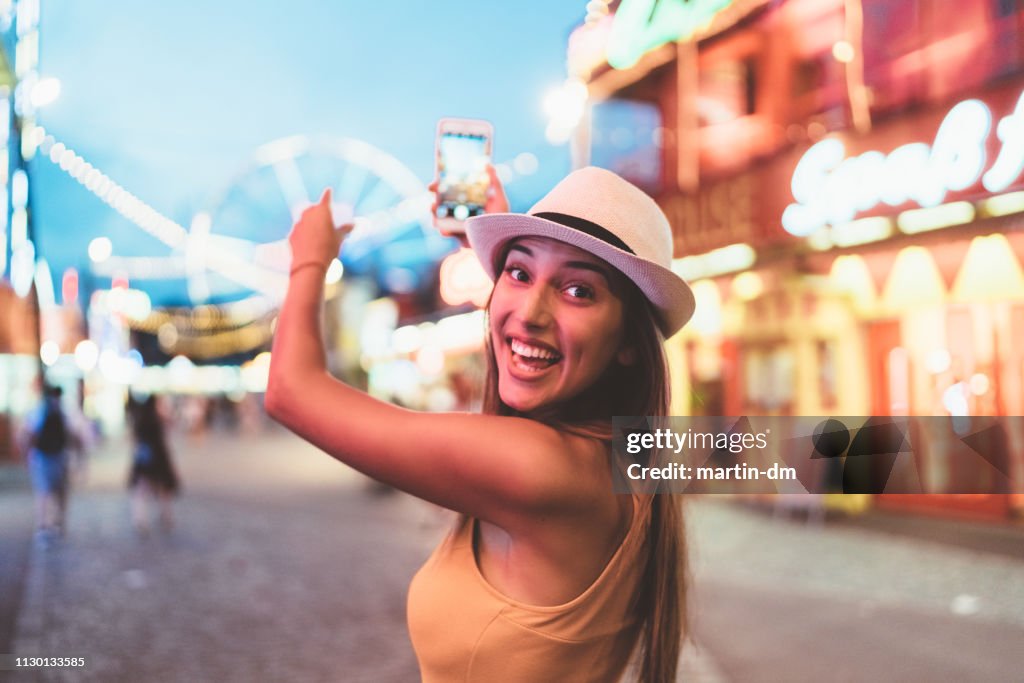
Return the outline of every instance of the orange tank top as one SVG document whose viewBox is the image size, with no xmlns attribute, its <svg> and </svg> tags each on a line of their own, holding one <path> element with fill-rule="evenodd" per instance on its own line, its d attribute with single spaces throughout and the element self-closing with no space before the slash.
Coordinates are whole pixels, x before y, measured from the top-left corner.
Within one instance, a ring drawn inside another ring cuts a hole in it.
<svg viewBox="0 0 1024 683">
<path fill-rule="evenodd" d="M 439 546 L 413 578 L 408 594 L 408 626 L 424 683 L 476 683 L 572 681 L 612 682 L 618 680 L 624 671 L 637 640 L 640 622 L 630 611 L 644 567 L 649 519 L 649 501 L 633 496 L 633 518 L 627 534 L 601 574 L 583 593 L 567 603 L 554 606 L 527 605 L 505 596 L 487 582 L 479 570 L 472 545 L 476 521 L 471 519 L 452 532 Z"/>
</svg>

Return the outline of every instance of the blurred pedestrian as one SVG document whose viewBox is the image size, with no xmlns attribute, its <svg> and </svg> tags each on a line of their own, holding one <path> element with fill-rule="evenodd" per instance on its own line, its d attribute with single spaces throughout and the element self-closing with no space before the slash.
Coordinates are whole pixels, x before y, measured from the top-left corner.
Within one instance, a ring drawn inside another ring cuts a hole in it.
<svg viewBox="0 0 1024 683">
<path fill-rule="evenodd" d="M 332 226 L 329 190 L 300 217 L 290 236 L 292 255 L 289 286 L 276 328 L 266 402 L 270 415 L 346 464 L 398 488 L 463 514 L 460 522 L 413 579 L 408 595 L 408 622 L 423 681 L 617 681 L 633 656 L 645 683 L 674 681 L 684 626 L 684 563 L 681 509 L 673 495 L 616 495 L 613 489 L 612 416 L 666 415 L 669 389 L 663 342 L 689 319 L 695 306 L 691 289 L 671 270 L 672 236 L 666 216 L 648 195 L 610 171 L 591 167 L 574 171 L 526 214 L 508 214 L 496 175 L 489 169 L 495 193 L 486 214 L 467 220 L 468 241 L 495 284 L 488 303 L 487 376 L 482 413 L 424 413 L 388 405 L 330 377 L 320 325 L 325 272 L 352 226 Z"/>
<path fill-rule="evenodd" d="M 70 474 L 73 458 L 78 462 L 84 457 L 82 441 L 78 435 L 62 404 L 62 389 L 57 386 L 46 386 L 39 406 L 28 414 L 22 428 L 20 438 L 22 449 L 25 453 L 35 495 L 37 536 L 43 541 L 62 536 L 65 530 Z"/>
<path fill-rule="evenodd" d="M 133 524 L 139 535 L 147 535 L 150 528 L 150 502 L 155 502 L 158 508 L 158 517 L 161 530 L 170 531 L 173 527 L 173 499 L 179 491 L 179 480 L 167 444 L 163 419 L 158 409 L 157 396 L 150 395 L 141 401 L 130 400 L 129 407 L 134 443 L 128 484 L 131 491 Z"/>
</svg>

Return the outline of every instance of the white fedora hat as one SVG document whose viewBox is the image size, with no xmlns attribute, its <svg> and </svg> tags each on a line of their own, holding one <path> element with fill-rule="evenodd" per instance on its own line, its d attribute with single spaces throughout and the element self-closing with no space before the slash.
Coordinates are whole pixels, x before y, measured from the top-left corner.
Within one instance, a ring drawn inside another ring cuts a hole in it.
<svg viewBox="0 0 1024 683">
<path fill-rule="evenodd" d="M 627 276 L 643 293 L 657 312 L 659 328 L 666 338 L 678 331 L 692 316 L 695 305 L 693 293 L 685 281 L 671 270 L 673 243 L 671 227 L 665 215 L 652 198 L 638 188 L 611 171 L 595 167 L 585 167 L 571 173 L 559 183 L 526 214 L 505 213 L 485 214 L 469 218 L 466 224 L 467 237 L 487 274 L 494 281 L 500 265 L 497 261 L 505 244 L 514 238 L 526 236 L 548 237 L 581 248 L 604 260 Z"/>
</svg>

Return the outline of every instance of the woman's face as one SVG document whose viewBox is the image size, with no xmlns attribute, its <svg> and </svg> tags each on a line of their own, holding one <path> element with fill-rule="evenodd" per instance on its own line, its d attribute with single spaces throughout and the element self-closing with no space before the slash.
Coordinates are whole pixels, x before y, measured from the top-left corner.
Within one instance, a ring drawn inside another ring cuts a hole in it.
<svg viewBox="0 0 1024 683">
<path fill-rule="evenodd" d="M 503 271 L 497 277 L 489 308 L 491 340 L 497 366 L 499 395 L 504 403 L 519 411 L 529 411 L 571 399 L 592 385 L 622 350 L 624 334 L 624 313 L 617 283 L 619 276 L 617 271 L 600 259 L 581 249 L 549 238 L 532 237 L 516 240 L 509 249 Z"/>
</svg>

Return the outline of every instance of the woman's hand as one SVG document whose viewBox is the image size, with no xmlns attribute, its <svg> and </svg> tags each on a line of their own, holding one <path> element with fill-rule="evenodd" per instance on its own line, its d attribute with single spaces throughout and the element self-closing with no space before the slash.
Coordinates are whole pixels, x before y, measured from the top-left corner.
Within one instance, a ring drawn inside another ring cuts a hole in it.
<svg viewBox="0 0 1024 683">
<path fill-rule="evenodd" d="M 509 212 L 509 204 L 502 184 L 494 166 L 488 164 L 486 168 L 490 181 L 487 201 L 485 205 L 485 213 L 505 213 Z"/>
<path fill-rule="evenodd" d="M 486 168 L 489 178 L 489 187 L 487 193 L 487 200 L 484 209 L 485 213 L 505 213 L 509 211 L 509 204 L 500 179 L 493 165 L 488 164 Z M 431 214 L 433 218 L 434 224 L 445 237 L 456 237 L 462 247 L 469 247 L 468 240 L 464 232 L 460 233 L 451 233 L 438 226 L 436 213 L 438 201 L 437 193 L 440 182 L 436 179 L 429 184 L 428 188 L 434 195 L 431 207 Z"/>
<path fill-rule="evenodd" d="M 348 223 L 336 228 L 333 224 L 331 209 L 331 191 L 328 187 L 323 192 L 318 202 L 305 209 L 293 227 L 289 237 L 292 257 L 290 270 L 293 274 L 298 268 L 308 265 L 322 265 L 325 270 L 338 255 L 342 241 L 353 229 L 353 224 Z"/>
</svg>

